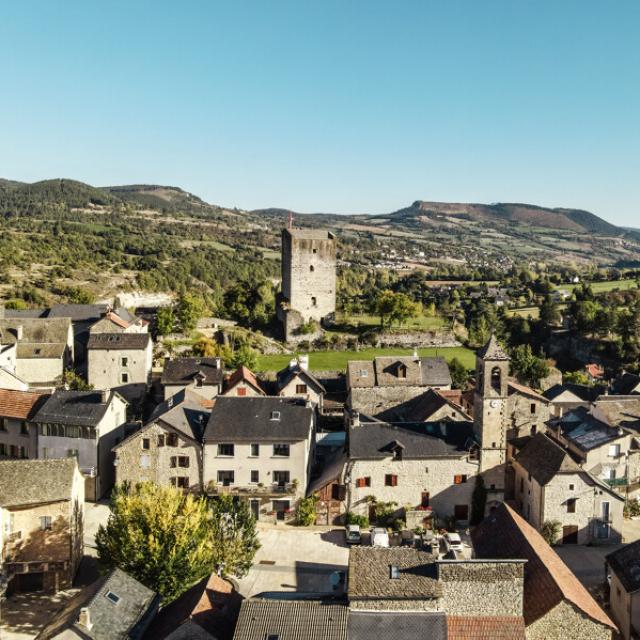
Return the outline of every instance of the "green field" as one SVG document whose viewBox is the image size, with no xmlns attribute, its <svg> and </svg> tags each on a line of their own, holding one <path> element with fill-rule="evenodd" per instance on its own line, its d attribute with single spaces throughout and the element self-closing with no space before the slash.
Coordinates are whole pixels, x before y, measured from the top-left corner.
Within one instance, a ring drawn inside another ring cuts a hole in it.
<svg viewBox="0 0 640 640">
<path fill-rule="evenodd" d="M 603 293 L 618 289 L 623 291 L 637 288 L 637 282 L 633 279 L 627 279 L 625 280 L 620 280 L 596 282 L 589 283 L 594 293 Z M 560 285 L 556 288 L 572 291 L 577 287 L 581 286 L 580 282 L 579 284 L 574 284 Z"/>
<path fill-rule="evenodd" d="M 425 331 L 442 329 L 447 322 L 440 316 L 430 317 L 420 314 L 419 316 L 409 319 L 403 326 L 394 325 L 391 331 L 400 330 L 398 331 L 417 330 Z M 380 327 L 380 320 L 379 316 L 368 314 L 357 314 L 347 315 L 340 313 L 336 313 L 336 320 L 339 325 L 348 325 L 354 327 Z"/>
<path fill-rule="evenodd" d="M 318 351 L 309 353 L 309 365 L 311 370 L 346 370 L 348 360 L 370 360 L 377 356 L 388 355 L 411 355 L 414 350 L 397 348 L 368 348 L 358 351 Z M 464 347 L 438 347 L 417 349 L 420 356 L 434 357 L 439 356 L 444 357 L 449 361 L 457 357 L 469 370 L 475 367 L 475 355 L 473 351 Z M 288 354 L 258 356 L 257 371 L 276 371 L 285 368 L 293 356 Z"/>
</svg>

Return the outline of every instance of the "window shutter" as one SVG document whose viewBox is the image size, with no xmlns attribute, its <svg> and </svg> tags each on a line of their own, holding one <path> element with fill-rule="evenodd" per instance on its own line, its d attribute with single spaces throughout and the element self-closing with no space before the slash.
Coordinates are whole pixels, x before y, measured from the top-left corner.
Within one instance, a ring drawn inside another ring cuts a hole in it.
<svg viewBox="0 0 640 640">
<path fill-rule="evenodd" d="M 460 475 L 455 475 L 454 478 L 454 484 L 461 484 L 462 482 L 462 476 Z"/>
<path fill-rule="evenodd" d="M 392 475 L 391 477 L 392 483 L 391 483 L 393 487 L 397 486 L 398 480 L 398 476 L 396 475 Z"/>
</svg>

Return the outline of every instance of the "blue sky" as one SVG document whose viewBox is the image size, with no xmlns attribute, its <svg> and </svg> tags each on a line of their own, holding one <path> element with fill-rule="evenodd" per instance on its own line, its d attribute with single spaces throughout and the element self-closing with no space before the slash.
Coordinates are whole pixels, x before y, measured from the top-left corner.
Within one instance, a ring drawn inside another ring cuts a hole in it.
<svg viewBox="0 0 640 640">
<path fill-rule="evenodd" d="M 153 183 L 178 185 L 215 203 L 246 208 L 282 206 L 302 211 L 383 212 L 403 207 L 416 199 L 489 202 L 514 201 L 589 209 L 615 223 L 640 226 L 640 1 L 490 0 L 408 2 L 277 0 L 230 2 L 44 1 L 0 2 L 0 176 L 28 181 L 67 176 L 94 184 Z"/>
</svg>

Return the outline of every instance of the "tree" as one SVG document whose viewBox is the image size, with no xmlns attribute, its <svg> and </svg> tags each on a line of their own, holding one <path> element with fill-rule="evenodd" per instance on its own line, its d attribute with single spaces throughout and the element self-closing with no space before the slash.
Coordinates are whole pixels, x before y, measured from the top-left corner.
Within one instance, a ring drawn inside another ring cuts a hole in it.
<svg viewBox="0 0 640 640">
<path fill-rule="evenodd" d="M 156 328 L 158 335 L 163 336 L 169 335 L 173 332 L 175 323 L 175 315 L 172 307 L 161 307 L 156 314 Z"/>
<path fill-rule="evenodd" d="M 380 318 L 381 327 L 384 327 L 386 323 L 390 327 L 392 320 L 392 315 L 395 308 L 395 294 L 389 290 L 381 292 L 376 298 L 374 307 L 376 313 Z"/>
<path fill-rule="evenodd" d="M 65 370 L 63 377 L 63 383 L 69 390 L 78 391 L 83 391 L 90 390 L 94 389 L 93 385 L 88 384 L 84 379 L 72 370 Z"/>
<path fill-rule="evenodd" d="M 557 303 L 552 299 L 550 295 L 546 295 L 543 302 L 540 307 L 539 316 L 540 320 L 546 327 L 556 325 L 560 322 L 561 316 Z"/>
<path fill-rule="evenodd" d="M 395 293 L 390 290 L 385 290 L 380 293 L 375 300 L 374 307 L 375 313 L 380 316 L 381 326 L 391 326 L 395 321 L 399 324 L 403 324 L 411 317 L 416 316 L 419 310 L 419 305 L 415 302 L 407 295 L 403 293 Z"/>
<path fill-rule="evenodd" d="M 557 541 L 560 535 L 561 529 L 561 523 L 557 521 L 545 521 L 542 526 L 540 531 L 541 535 L 544 539 L 550 546 L 554 545 Z"/>
<path fill-rule="evenodd" d="M 248 501 L 235 500 L 233 496 L 225 494 L 210 499 L 212 517 L 210 527 L 213 544 L 213 558 L 214 564 L 224 575 L 232 575 L 242 578 L 251 568 L 255 554 L 260 547 L 257 535 L 255 520 L 249 509 Z"/>
<path fill-rule="evenodd" d="M 453 358 L 449 363 L 449 368 L 454 388 L 459 389 L 465 389 L 470 378 L 469 372 L 462 362 L 457 358 Z"/>
<path fill-rule="evenodd" d="M 255 369 L 257 365 L 257 354 L 252 348 L 245 344 L 240 346 L 233 354 L 231 358 L 231 365 L 236 368 L 244 366 L 250 369 Z"/>
<path fill-rule="evenodd" d="M 179 326 L 184 333 L 191 331 L 196 327 L 198 321 L 203 315 L 205 311 L 205 304 L 201 297 L 190 293 L 186 293 L 180 296 L 176 305 L 175 314 L 177 318 Z"/>
<path fill-rule="evenodd" d="M 571 372 L 567 372 L 563 374 L 563 383 L 577 384 L 580 385 L 591 386 L 592 384 L 590 379 L 584 371 L 575 371 Z"/>
<path fill-rule="evenodd" d="M 548 376 L 550 371 L 548 365 L 544 359 L 534 355 L 530 345 L 519 345 L 512 350 L 511 359 L 511 364 L 518 377 L 531 386 L 538 387 L 542 379 Z"/>
<path fill-rule="evenodd" d="M 296 510 L 296 521 L 299 526 L 310 526 L 314 524 L 316 520 L 316 504 L 318 500 L 317 495 L 312 495 L 308 497 L 301 499 L 298 503 Z"/>
<path fill-rule="evenodd" d="M 217 548 L 221 542 L 220 537 L 215 537 L 215 523 L 222 521 L 224 510 L 218 509 L 214 517 L 205 499 L 183 494 L 181 490 L 171 487 L 161 487 L 146 481 L 133 488 L 125 485 L 114 488 L 111 501 L 111 513 L 106 525 L 101 525 L 96 535 L 99 564 L 106 570 L 118 566 L 148 587 L 160 593 L 165 604 L 176 598 L 198 580 L 212 573 L 220 556 L 229 552 Z M 234 562 L 229 562 L 229 567 L 234 568 Z"/>
</svg>

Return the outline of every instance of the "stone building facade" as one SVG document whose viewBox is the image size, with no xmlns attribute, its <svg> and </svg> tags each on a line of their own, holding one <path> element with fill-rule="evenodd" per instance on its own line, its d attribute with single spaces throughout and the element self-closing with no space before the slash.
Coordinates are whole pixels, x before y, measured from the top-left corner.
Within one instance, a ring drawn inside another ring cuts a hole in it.
<svg viewBox="0 0 640 640">
<path fill-rule="evenodd" d="M 606 556 L 606 571 L 609 582 L 609 602 L 612 616 L 617 624 L 623 639 L 627 640 L 638 637 L 640 630 L 640 541 L 635 541 L 620 548 Z"/>
<path fill-rule="evenodd" d="M 294 336 L 297 328 L 302 324 L 312 320 L 318 323 L 335 312 L 336 300 L 336 239 L 333 233 L 317 229 L 282 229 L 282 284 L 277 306 L 278 316 L 283 323 L 286 341 Z"/>
<path fill-rule="evenodd" d="M 48 395 L 34 392 L 9 390 L 0 388 L 0 459 L 11 458 L 18 458 L 25 459 L 37 457 L 37 428 L 32 420 L 38 409 L 46 400 Z"/>
</svg>

